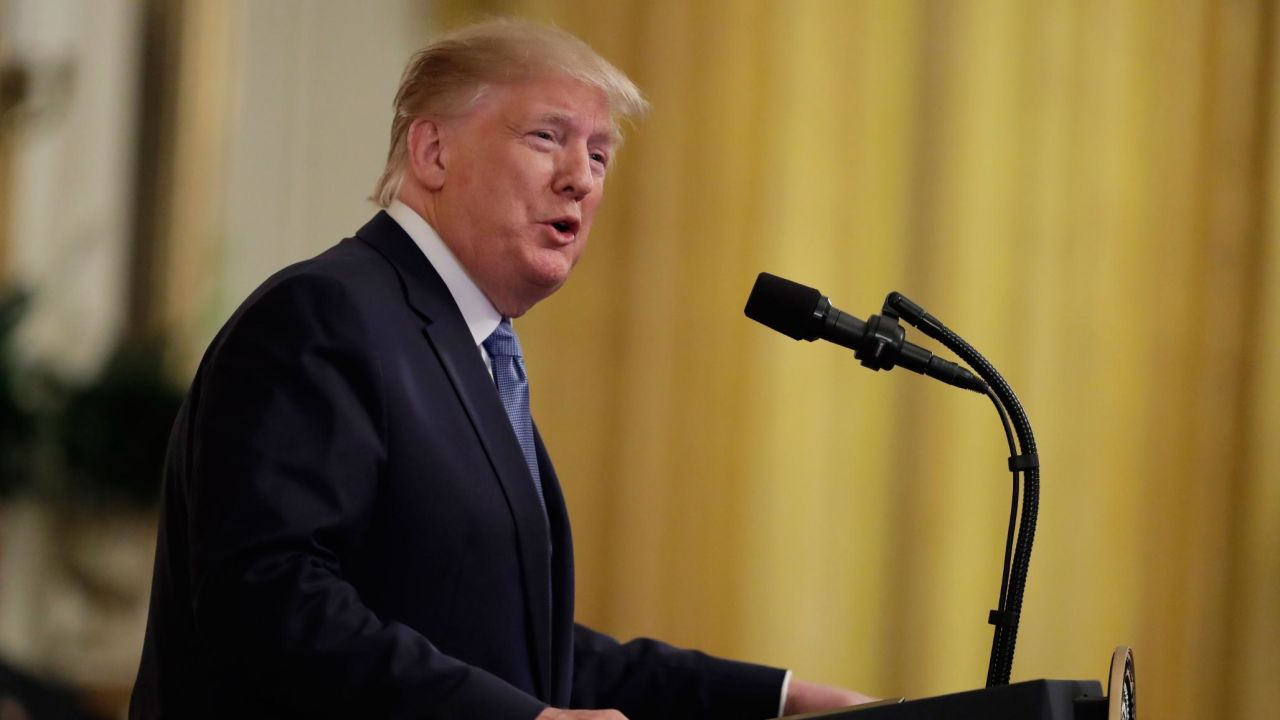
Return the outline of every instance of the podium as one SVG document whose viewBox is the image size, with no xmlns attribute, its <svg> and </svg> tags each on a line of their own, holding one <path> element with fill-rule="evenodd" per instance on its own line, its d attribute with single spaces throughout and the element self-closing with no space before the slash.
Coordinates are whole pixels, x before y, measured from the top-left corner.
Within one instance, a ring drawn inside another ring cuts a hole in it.
<svg viewBox="0 0 1280 720">
<path fill-rule="evenodd" d="M 837 711 L 790 716 L 781 720 L 1055 720 L 1108 720 L 1108 701 L 1098 681 L 1046 680 L 1042 679 L 891 704 L 876 703 Z"/>
<path fill-rule="evenodd" d="M 1136 720 L 1136 685 L 1132 650 L 1126 646 L 1118 646 L 1112 656 L 1107 695 L 1098 681 L 1068 680 L 1035 680 L 907 701 L 883 701 L 839 710 L 788 716 L 781 720 Z"/>
</svg>

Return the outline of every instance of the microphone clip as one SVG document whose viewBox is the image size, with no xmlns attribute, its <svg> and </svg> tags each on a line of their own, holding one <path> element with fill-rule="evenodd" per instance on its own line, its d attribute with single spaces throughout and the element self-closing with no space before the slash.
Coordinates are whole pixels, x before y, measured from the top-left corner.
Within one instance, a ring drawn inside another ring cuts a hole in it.
<svg viewBox="0 0 1280 720">
<path fill-rule="evenodd" d="M 900 357 L 905 339 L 905 330 L 898 324 L 896 315 L 888 312 L 881 315 L 871 315 L 866 322 L 866 332 L 855 351 L 855 357 L 865 367 L 875 370 L 892 370 L 896 365 L 896 360 Z"/>
</svg>

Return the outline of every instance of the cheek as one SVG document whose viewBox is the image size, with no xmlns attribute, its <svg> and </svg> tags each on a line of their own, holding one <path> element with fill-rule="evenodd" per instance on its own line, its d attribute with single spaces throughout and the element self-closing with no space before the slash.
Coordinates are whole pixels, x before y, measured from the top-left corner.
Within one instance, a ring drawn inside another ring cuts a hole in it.
<svg viewBox="0 0 1280 720">
<path fill-rule="evenodd" d="M 600 201 L 598 200 L 589 204 L 583 206 L 582 210 L 580 240 L 584 242 L 588 239 L 591 231 L 594 225 L 594 218 Z"/>
<path fill-rule="evenodd" d="M 574 245 L 578 253 L 581 253 L 588 241 L 593 227 L 593 222 L 588 220 L 583 222 L 582 224 Z"/>
<path fill-rule="evenodd" d="M 581 215 L 583 223 L 588 223 L 592 222 L 603 200 L 604 190 L 604 183 L 602 178 L 596 187 L 583 201 L 581 205 Z"/>
</svg>

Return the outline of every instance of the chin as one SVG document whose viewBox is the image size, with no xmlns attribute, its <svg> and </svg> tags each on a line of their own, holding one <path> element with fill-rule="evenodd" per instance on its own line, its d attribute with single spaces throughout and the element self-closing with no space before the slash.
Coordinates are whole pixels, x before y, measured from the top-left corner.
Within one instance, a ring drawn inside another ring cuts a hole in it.
<svg viewBox="0 0 1280 720">
<path fill-rule="evenodd" d="M 545 250 L 526 257 L 522 266 L 513 266 L 514 273 L 509 276 L 508 287 L 517 290 L 509 296 L 511 308 L 498 308 L 502 312 L 511 317 L 518 317 L 534 305 L 557 291 L 567 280 L 576 262 L 576 257 L 571 257 L 563 252 Z"/>
<path fill-rule="evenodd" d="M 547 295 L 555 291 L 566 282 L 576 262 L 576 258 L 571 258 L 564 254 L 557 252 L 534 259 L 528 264 L 524 279 L 530 285 L 545 289 Z"/>
<path fill-rule="evenodd" d="M 564 284 L 568 276 L 560 276 L 556 278 L 540 278 L 539 282 L 531 285 L 529 295 L 536 296 L 537 302 L 545 299 L 559 290 Z"/>
</svg>

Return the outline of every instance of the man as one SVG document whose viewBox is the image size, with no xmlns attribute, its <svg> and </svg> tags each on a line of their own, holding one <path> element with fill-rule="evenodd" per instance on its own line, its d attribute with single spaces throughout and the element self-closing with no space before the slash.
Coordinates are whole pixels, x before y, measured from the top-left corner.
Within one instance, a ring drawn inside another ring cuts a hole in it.
<svg viewBox="0 0 1280 720">
<path fill-rule="evenodd" d="M 291 717 L 554 719 L 620 718 L 763 718 L 798 711 L 848 705 L 863 696 L 794 680 L 780 670 L 722 660 L 645 639 L 624 644 L 573 623 L 573 555 L 568 519 L 558 480 L 528 412 L 527 378 L 511 322 L 562 285 L 584 249 L 619 139 L 617 119 L 643 112 L 644 101 L 632 82 L 578 40 L 559 31 L 517 21 L 495 21 L 457 31 L 424 50 L 409 64 L 396 99 L 390 156 L 375 197 L 385 209 L 355 235 L 319 256 L 277 273 L 246 300 L 215 339 L 202 362 L 171 439 L 150 619 L 130 716 L 138 718 Z"/>
</svg>

